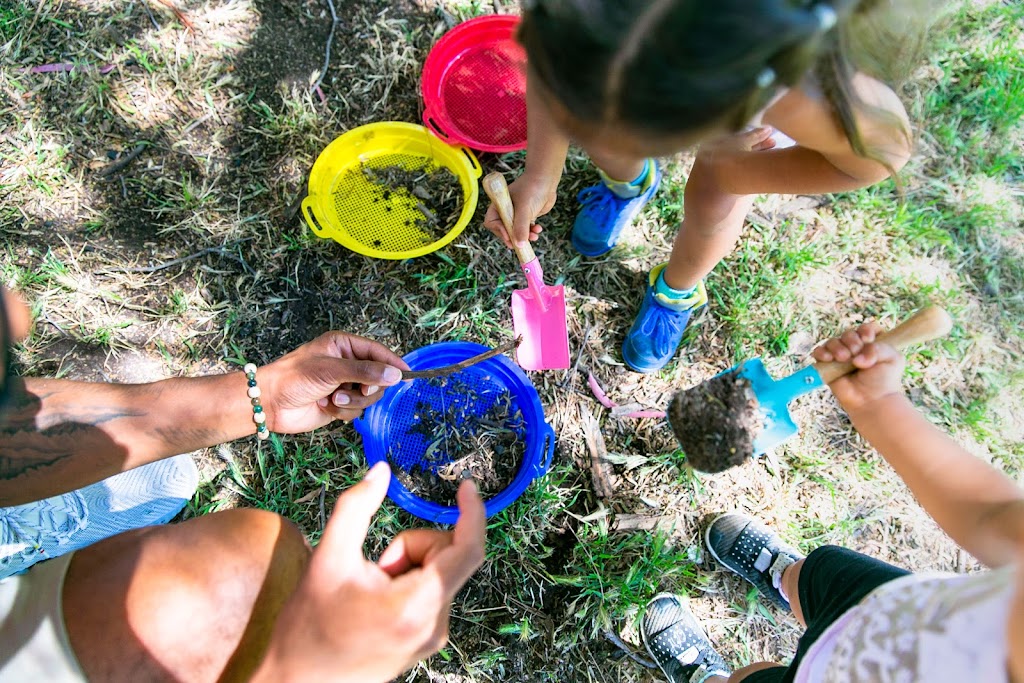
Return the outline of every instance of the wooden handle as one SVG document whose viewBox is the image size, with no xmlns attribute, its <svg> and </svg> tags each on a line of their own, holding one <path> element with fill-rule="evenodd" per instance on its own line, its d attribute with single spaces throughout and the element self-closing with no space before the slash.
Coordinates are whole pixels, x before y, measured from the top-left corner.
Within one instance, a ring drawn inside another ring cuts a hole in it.
<svg viewBox="0 0 1024 683">
<path fill-rule="evenodd" d="M 939 306 L 931 305 L 916 312 L 909 318 L 891 330 L 878 336 L 875 341 L 884 342 L 898 350 L 945 336 L 952 328 L 952 319 L 946 311 Z M 823 381 L 827 384 L 856 370 L 851 362 L 816 362 L 813 367 L 817 370 Z"/>
<path fill-rule="evenodd" d="M 528 241 L 521 245 L 516 242 L 513 232 L 513 225 L 514 209 L 504 176 L 499 172 L 492 172 L 485 177 L 482 182 L 484 190 L 487 195 L 495 205 L 506 233 L 521 264 L 528 263 L 536 258 L 533 248 Z"/>
</svg>

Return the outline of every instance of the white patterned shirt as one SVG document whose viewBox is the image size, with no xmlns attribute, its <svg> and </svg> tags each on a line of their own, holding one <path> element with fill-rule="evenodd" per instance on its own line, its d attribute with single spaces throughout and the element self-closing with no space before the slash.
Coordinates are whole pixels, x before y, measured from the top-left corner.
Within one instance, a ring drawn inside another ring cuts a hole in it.
<svg viewBox="0 0 1024 683">
<path fill-rule="evenodd" d="M 811 647 L 799 665 L 795 678 L 795 683 L 1008 683 L 1009 642 L 1008 627 L 1015 586 L 1015 570 L 1013 566 L 969 575 L 911 575 L 888 582 L 877 588 L 830 626 Z"/>
</svg>

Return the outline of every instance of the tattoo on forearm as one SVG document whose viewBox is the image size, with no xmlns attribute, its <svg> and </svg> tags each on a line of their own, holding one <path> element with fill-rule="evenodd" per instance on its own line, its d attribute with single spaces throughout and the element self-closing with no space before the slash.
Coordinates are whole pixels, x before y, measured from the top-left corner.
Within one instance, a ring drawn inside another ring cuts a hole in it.
<svg viewBox="0 0 1024 683">
<path fill-rule="evenodd" d="M 143 412 L 134 410 L 101 406 L 85 406 L 70 410 L 62 410 L 43 415 L 40 409 L 44 401 L 50 394 L 37 396 L 23 395 L 5 423 L 0 426 L 0 481 L 8 481 L 55 465 L 101 443 L 105 449 L 116 450 L 116 445 L 98 428 L 117 419 L 139 417 Z"/>
</svg>

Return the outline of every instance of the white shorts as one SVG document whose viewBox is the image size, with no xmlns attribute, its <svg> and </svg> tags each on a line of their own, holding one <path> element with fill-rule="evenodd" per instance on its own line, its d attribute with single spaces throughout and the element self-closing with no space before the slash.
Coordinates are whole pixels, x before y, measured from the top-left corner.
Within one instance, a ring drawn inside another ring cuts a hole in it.
<svg viewBox="0 0 1024 683">
<path fill-rule="evenodd" d="M 69 553 L 59 557 L 38 563 L 26 572 L 0 581 L 0 681 L 15 683 L 42 681 L 49 683 L 83 683 L 87 680 L 70 645 L 63 614 L 62 592 L 65 575 L 74 553 Z"/>
</svg>

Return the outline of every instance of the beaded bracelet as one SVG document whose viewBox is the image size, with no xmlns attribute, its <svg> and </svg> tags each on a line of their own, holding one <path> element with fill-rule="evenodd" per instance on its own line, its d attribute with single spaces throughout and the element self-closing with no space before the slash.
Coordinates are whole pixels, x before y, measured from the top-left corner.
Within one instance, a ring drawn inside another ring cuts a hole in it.
<svg viewBox="0 0 1024 683">
<path fill-rule="evenodd" d="M 251 363 L 247 363 L 243 369 L 247 379 L 248 388 L 247 393 L 250 399 L 253 409 L 253 422 L 256 424 L 257 430 L 256 434 L 259 440 L 264 440 L 268 439 L 270 434 L 266 424 L 266 416 L 261 401 L 261 391 L 257 384 L 256 376 L 257 366 Z"/>
</svg>

